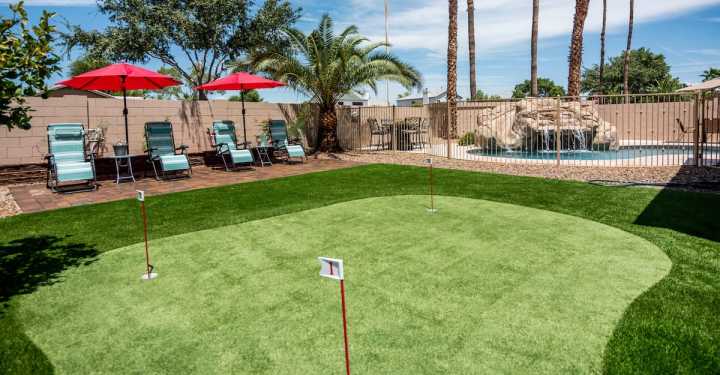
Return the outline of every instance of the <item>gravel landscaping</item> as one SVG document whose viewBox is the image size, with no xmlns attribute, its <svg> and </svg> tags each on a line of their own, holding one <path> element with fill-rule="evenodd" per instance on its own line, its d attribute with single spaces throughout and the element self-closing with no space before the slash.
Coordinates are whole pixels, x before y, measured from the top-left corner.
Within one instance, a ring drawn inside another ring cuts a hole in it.
<svg viewBox="0 0 720 375">
<path fill-rule="evenodd" d="M 582 181 L 594 181 L 610 184 L 629 184 L 676 187 L 693 190 L 720 191 L 720 168 L 704 167 L 700 168 L 676 166 L 656 167 L 613 167 L 583 166 L 561 166 L 534 164 L 506 163 L 487 162 L 449 159 L 442 157 L 433 157 L 434 166 L 442 168 L 489 172 L 494 173 Z M 383 163 L 407 165 L 426 166 L 425 160 L 430 156 L 425 154 L 405 152 L 379 151 L 377 152 L 353 152 L 325 155 L 320 157 L 332 158 L 362 163 Z"/>
<path fill-rule="evenodd" d="M 0 187 L 0 217 L 4 217 L 11 216 L 17 214 L 21 212 L 12 195 L 7 187 Z"/>
</svg>

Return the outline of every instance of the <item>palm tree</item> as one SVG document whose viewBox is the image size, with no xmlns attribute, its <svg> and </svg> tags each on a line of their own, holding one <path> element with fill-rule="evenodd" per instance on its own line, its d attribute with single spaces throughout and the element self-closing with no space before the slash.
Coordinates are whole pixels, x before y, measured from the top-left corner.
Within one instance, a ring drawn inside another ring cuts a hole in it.
<svg viewBox="0 0 720 375">
<path fill-rule="evenodd" d="M 538 31 L 539 2 L 540 0 L 533 0 L 532 28 L 531 37 L 531 90 L 530 95 L 534 97 L 538 97 L 538 87 L 537 64 L 537 53 Z"/>
<path fill-rule="evenodd" d="M 629 94 L 629 69 L 630 55 L 632 36 L 633 31 L 634 13 L 634 0 L 630 0 L 629 21 L 628 27 L 627 44 L 626 49 L 624 55 L 623 76 L 623 80 L 624 94 L 627 95 Z"/>
<path fill-rule="evenodd" d="M 447 87 L 448 123 L 448 137 L 455 138 L 457 134 L 457 112 L 456 107 L 457 85 L 457 0 L 449 0 L 449 16 L 448 39 L 447 70 Z"/>
<path fill-rule="evenodd" d="M 338 99 L 349 92 L 357 91 L 363 88 L 371 88 L 377 95 L 377 81 L 388 80 L 399 83 L 408 90 L 421 87 L 421 75 L 416 69 L 393 55 L 378 49 L 387 46 L 384 42 L 370 43 L 367 38 L 359 34 L 356 25 L 349 26 L 339 34 L 335 34 L 331 17 L 324 14 L 317 28 L 307 35 L 296 29 L 290 29 L 285 31 L 291 45 L 290 51 L 281 51 L 253 57 L 250 62 L 255 71 L 266 73 L 275 79 L 286 83 L 288 87 L 308 96 L 310 100 L 318 105 L 320 113 L 320 124 L 315 149 L 324 152 L 336 151 L 340 149 L 337 137 L 337 120 L 335 109 Z"/>
<path fill-rule="evenodd" d="M 474 20 L 474 0 L 467 0 L 468 28 L 469 55 L 470 77 L 470 97 L 474 99 L 477 93 L 476 72 L 476 62 Z"/>
<path fill-rule="evenodd" d="M 603 94 L 603 82 L 605 59 L 605 52 L 606 32 L 607 10 L 607 0 L 603 0 L 602 30 L 601 29 L 600 40 L 601 43 L 600 50 L 599 79 L 598 80 L 598 93 Z"/>
<path fill-rule="evenodd" d="M 583 32 L 585 20 L 588 12 L 589 0 L 576 0 L 574 20 L 573 21 L 573 29 L 571 38 L 569 58 L 568 81 L 568 96 L 579 96 L 580 92 L 581 69 L 583 44 Z"/>
</svg>

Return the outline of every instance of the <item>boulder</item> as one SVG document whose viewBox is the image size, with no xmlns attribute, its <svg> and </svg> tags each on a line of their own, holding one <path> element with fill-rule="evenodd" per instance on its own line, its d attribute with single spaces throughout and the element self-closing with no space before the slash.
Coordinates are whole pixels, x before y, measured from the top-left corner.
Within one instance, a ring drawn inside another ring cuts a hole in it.
<svg viewBox="0 0 720 375">
<path fill-rule="evenodd" d="M 482 109 L 477 117 L 476 141 L 478 145 L 509 150 L 530 149 L 538 148 L 548 144 L 548 138 L 553 137 L 558 128 L 558 119 L 560 133 L 563 138 L 563 144 L 573 144 L 574 148 L 618 149 L 617 131 L 615 126 L 602 119 L 592 102 L 581 102 L 577 101 L 561 102 L 559 109 L 557 99 L 549 98 L 533 98 L 520 100 L 512 105 L 499 105 L 492 108 Z M 570 138 L 574 142 L 566 142 L 565 138 Z M 586 142 L 586 145 L 578 145 L 578 142 Z"/>
</svg>

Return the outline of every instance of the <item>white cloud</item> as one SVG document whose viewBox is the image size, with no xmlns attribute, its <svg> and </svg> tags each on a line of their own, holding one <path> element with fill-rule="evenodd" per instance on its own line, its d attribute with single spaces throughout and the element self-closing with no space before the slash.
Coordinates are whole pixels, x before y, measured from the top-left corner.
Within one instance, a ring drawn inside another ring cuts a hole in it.
<svg viewBox="0 0 720 375">
<path fill-rule="evenodd" d="M 447 48 L 447 2 L 434 0 L 411 1 L 407 0 L 390 1 L 390 41 L 395 48 L 403 50 L 426 49 L 442 55 Z M 476 32 L 477 48 L 481 51 L 493 50 L 529 41 L 530 34 L 531 4 L 526 0 L 498 0 L 494 1 L 476 2 Z M 720 0 L 637 0 L 635 7 L 635 22 L 639 24 L 660 19 L 673 17 L 714 4 L 720 4 Z M 567 0 L 544 0 L 541 4 L 539 20 L 540 38 L 550 38 L 570 35 L 574 10 L 574 2 Z M 353 0 L 347 16 L 337 16 L 345 22 L 347 18 L 358 25 L 363 33 L 375 40 L 384 40 L 383 0 Z M 627 24 L 628 4 L 627 0 L 608 0 L 608 29 L 612 32 L 623 32 Z M 586 24 L 586 32 L 597 32 L 601 29 L 602 1 L 593 1 Z M 464 48 L 467 38 L 466 28 L 467 20 L 465 5 L 461 1 L 459 5 L 458 35 L 460 49 Z"/>
</svg>

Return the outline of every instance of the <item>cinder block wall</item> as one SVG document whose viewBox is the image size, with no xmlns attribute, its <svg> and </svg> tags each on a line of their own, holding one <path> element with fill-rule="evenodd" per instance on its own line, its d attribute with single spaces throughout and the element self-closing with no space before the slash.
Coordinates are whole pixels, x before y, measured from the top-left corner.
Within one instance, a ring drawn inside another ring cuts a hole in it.
<svg viewBox="0 0 720 375">
<path fill-rule="evenodd" d="M 66 97 L 44 99 L 33 97 L 27 98 L 27 102 L 34 110 L 32 114 L 32 128 L 28 130 L 14 129 L 10 131 L 5 126 L 0 126 L 0 165 L 12 165 L 34 163 L 42 163 L 47 152 L 46 128 L 48 124 L 67 122 L 80 123 L 90 128 L 106 128 L 105 155 L 112 155 L 112 144 L 125 140 L 124 119 L 122 115 L 123 103 L 121 99 L 101 98 L 87 98 L 83 96 L 64 96 Z M 189 152 L 194 153 L 211 150 L 210 141 L 206 131 L 214 120 L 231 120 L 235 122 L 239 141 L 243 140 L 241 103 L 221 100 L 188 102 L 165 100 L 148 100 L 128 99 L 130 150 L 131 154 L 142 154 L 144 149 L 144 124 L 148 122 L 169 120 L 173 124 L 176 143 L 189 146 Z M 261 123 L 269 119 L 292 121 L 296 118 L 301 106 L 297 104 L 246 103 L 247 136 L 249 141 L 255 143 L 256 136 L 262 132 Z"/>
</svg>

